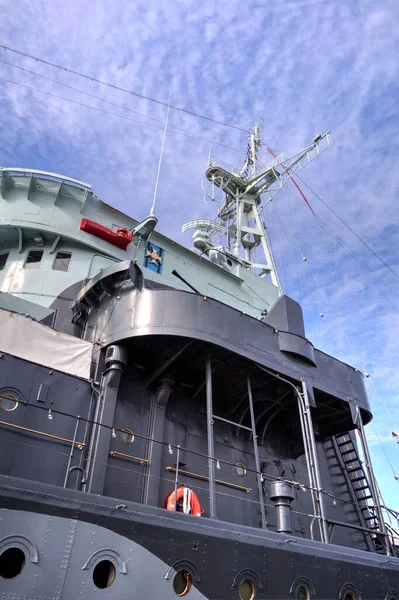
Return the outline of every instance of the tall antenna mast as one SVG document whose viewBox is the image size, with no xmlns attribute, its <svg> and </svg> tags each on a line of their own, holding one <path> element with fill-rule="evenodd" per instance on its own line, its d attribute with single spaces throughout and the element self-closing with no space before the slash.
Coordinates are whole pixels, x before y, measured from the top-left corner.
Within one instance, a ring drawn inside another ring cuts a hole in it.
<svg viewBox="0 0 399 600">
<path fill-rule="evenodd" d="M 170 107 L 171 92 L 169 92 L 169 96 L 168 100 L 166 120 L 165 123 L 163 135 L 159 160 L 157 173 L 154 192 L 153 201 L 149 216 L 155 217 L 155 208 L 157 193 L 161 167 L 163 155 L 165 140 L 167 131 L 169 115 Z"/>
</svg>

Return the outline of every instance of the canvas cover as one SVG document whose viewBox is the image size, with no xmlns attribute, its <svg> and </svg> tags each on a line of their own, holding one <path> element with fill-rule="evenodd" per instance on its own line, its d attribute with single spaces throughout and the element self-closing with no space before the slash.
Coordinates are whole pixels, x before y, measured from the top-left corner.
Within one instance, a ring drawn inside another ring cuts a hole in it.
<svg viewBox="0 0 399 600">
<path fill-rule="evenodd" d="M 90 367 L 93 345 L 81 339 L 59 332 L 20 314 L 0 309 L 0 351 L 31 362 L 84 379 L 90 379 Z"/>
</svg>

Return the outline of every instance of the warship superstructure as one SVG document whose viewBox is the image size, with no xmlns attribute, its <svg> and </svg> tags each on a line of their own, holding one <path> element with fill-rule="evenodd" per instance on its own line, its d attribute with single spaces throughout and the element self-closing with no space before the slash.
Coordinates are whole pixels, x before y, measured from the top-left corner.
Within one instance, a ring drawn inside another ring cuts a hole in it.
<svg viewBox="0 0 399 600">
<path fill-rule="evenodd" d="M 256 127 L 250 136 L 244 167 L 236 170 L 221 162 L 209 162 L 206 174 L 213 200 L 219 194 L 215 219 L 186 222 L 182 230 L 193 230 L 194 249 L 186 248 L 158 232 L 154 210 L 140 223 L 100 200 L 88 184 L 56 174 L 19 168 L 1 168 L 0 190 L 0 598 L 11 600 L 139 599 L 280 600 L 284 599 L 399 600 L 399 552 L 380 497 L 363 428 L 372 418 L 362 372 L 316 349 L 306 337 L 301 306 L 282 292 L 262 214 L 263 202 L 268 202 L 328 145 L 329 134 L 318 135 L 307 148 L 285 161 L 279 156 L 261 170 L 255 165 L 260 136 Z"/>
</svg>

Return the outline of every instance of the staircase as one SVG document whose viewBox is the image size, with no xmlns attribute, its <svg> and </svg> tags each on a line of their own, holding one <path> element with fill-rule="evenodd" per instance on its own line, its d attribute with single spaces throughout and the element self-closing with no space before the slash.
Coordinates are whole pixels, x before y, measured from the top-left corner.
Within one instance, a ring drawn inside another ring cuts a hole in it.
<svg viewBox="0 0 399 600">
<path fill-rule="evenodd" d="M 376 552 L 386 554 L 386 547 L 383 536 L 377 534 L 382 530 L 375 507 L 378 499 L 374 498 L 372 492 L 366 473 L 361 462 L 356 448 L 350 435 L 348 433 L 331 438 L 337 455 L 341 458 L 342 465 L 345 469 L 363 518 L 363 526 L 370 530 L 375 530 L 376 534 L 371 536 L 372 541 Z M 383 528 L 386 528 L 384 523 Z"/>
</svg>

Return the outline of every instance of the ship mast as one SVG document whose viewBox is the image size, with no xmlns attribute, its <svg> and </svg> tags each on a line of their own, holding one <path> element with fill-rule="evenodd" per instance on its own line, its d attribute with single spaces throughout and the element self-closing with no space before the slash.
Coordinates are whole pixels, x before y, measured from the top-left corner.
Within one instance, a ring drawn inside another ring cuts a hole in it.
<svg viewBox="0 0 399 600">
<path fill-rule="evenodd" d="M 221 161 L 209 161 L 206 176 L 212 188 L 217 187 L 224 192 L 224 199 L 221 204 L 215 221 L 205 219 L 188 222 L 183 226 L 183 230 L 197 229 L 193 236 L 195 248 L 208 256 L 210 260 L 225 269 L 238 273 L 240 268 L 244 268 L 263 278 L 269 276 L 273 284 L 282 292 L 277 270 L 264 222 L 261 217 L 262 211 L 291 179 L 295 173 L 301 170 L 329 146 L 329 131 L 323 135 L 317 135 L 309 146 L 285 160 L 280 156 L 273 155 L 273 161 L 259 169 L 258 152 L 262 144 L 260 137 L 260 126 L 256 124 L 249 136 L 246 159 L 241 169 L 236 169 Z M 227 236 L 227 246 L 218 246 L 213 241 L 214 236 L 223 233 Z M 262 252 L 262 262 L 257 262 L 255 252 L 258 247 Z M 262 205 L 262 195 L 268 192 L 268 198 Z M 210 199 L 216 201 L 216 194 Z"/>
</svg>

